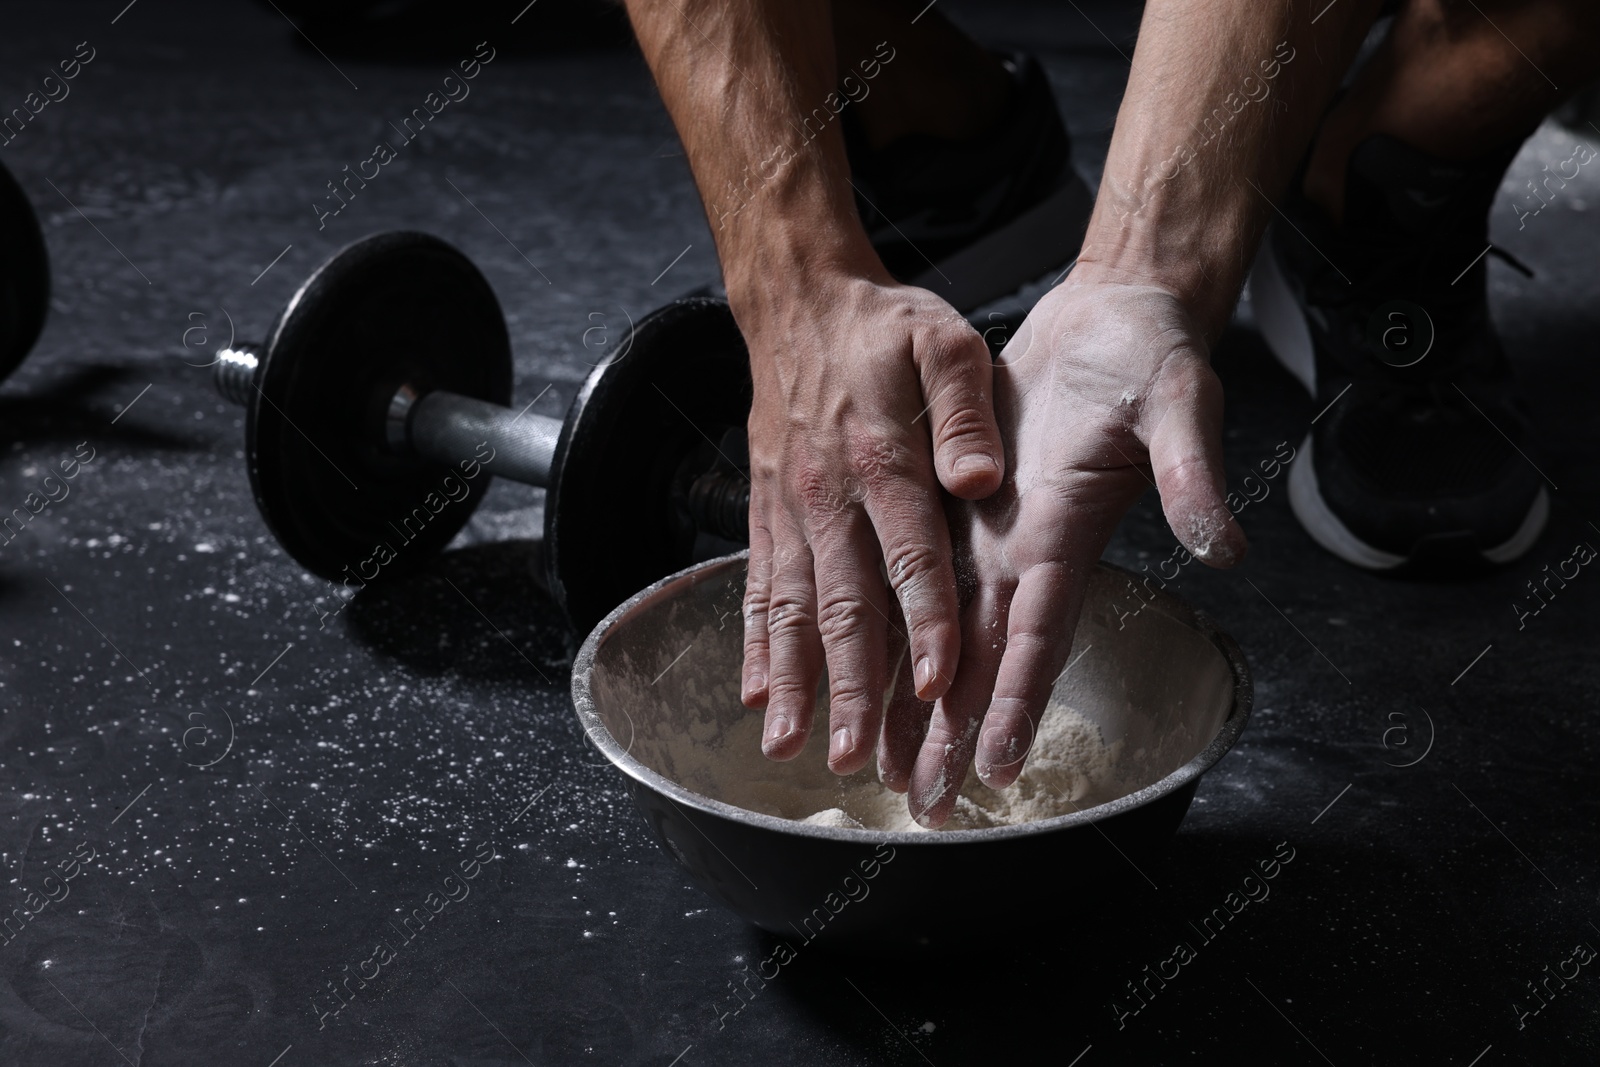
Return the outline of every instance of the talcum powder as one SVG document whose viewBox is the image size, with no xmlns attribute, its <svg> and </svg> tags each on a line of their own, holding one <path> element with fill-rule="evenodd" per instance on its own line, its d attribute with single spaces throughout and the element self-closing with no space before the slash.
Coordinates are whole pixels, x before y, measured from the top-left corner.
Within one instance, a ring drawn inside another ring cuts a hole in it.
<svg viewBox="0 0 1600 1067">
<path fill-rule="evenodd" d="M 761 752 L 762 712 L 744 712 L 728 727 L 719 727 L 717 717 L 687 718 L 682 729 L 659 729 L 660 736 L 636 742 L 633 754 L 693 791 L 750 811 L 827 826 L 903 831 L 923 830 L 910 816 L 905 795 L 892 792 L 878 780 L 874 764 L 851 776 L 837 776 L 826 766 L 826 705 L 817 708 L 817 726 L 799 758 L 781 763 L 768 760 Z M 970 771 L 952 816 L 942 829 L 971 829 L 1028 822 L 1071 813 L 1116 799 L 1158 780 L 1173 768 L 1146 751 L 1127 752 L 1122 739 L 1107 745 L 1098 726 L 1071 706 L 1049 705 L 1019 779 L 1005 790 L 990 790 Z"/>
</svg>

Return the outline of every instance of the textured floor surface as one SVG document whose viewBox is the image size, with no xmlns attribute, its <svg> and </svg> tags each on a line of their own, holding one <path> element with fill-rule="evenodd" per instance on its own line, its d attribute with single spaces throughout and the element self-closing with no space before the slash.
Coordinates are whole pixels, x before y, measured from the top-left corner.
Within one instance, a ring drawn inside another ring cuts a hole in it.
<svg viewBox="0 0 1600 1067">
<path fill-rule="evenodd" d="M 204 365 L 227 336 L 259 337 L 308 271 L 341 244 L 382 228 L 424 228 L 480 262 L 504 304 L 517 354 L 517 395 L 558 416 L 610 335 L 590 333 L 717 277 L 710 237 L 667 117 L 633 51 L 515 48 L 517 1 L 482 36 L 440 29 L 441 58 L 396 64 L 308 47 L 269 5 L 100 1 L 0 6 L 0 110 L 8 110 L 86 40 L 94 60 L 0 155 L 39 207 L 54 267 L 52 318 L 33 356 L 0 390 L 0 511 L 10 512 L 63 458 L 92 455 L 61 498 L 0 549 L 1 912 L 38 910 L 0 943 L 0 1063 L 33 1065 L 608 1064 L 858 1064 L 1123 1063 L 1589 1063 L 1600 1048 L 1600 977 L 1588 966 L 1536 1004 L 1526 989 L 1599 936 L 1595 710 L 1600 579 L 1585 571 L 1520 629 L 1514 609 L 1530 580 L 1600 535 L 1596 269 L 1600 180 L 1587 174 L 1523 228 L 1498 204 L 1493 233 L 1536 277 L 1490 265 L 1494 306 L 1540 432 L 1536 461 L 1555 489 L 1550 532 L 1508 570 L 1455 585 L 1386 580 L 1351 570 L 1318 550 L 1291 519 L 1281 478 L 1244 516 L 1254 554 L 1232 575 L 1188 569 L 1174 586 L 1236 636 L 1255 671 L 1256 714 L 1238 747 L 1208 776 L 1170 853 L 1111 923 L 1074 909 L 1017 916 L 997 885 L 993 912 L 949 917 L 991 927 L 1005 950 L 957 968 L 804 955 L 735 1016 L 730 985 L 771 943 L 700 894 L 648 836 L 617 774 L 580 741 L 567 698 L 568 635 L 532 576 L 542 494 L 497 484 L 457 549 L 410 583 L 364 594 L 333 619 L 325 588 L 279 551 L 254 508 L 243 465 L 241 414 L 214 397 Z M 984 4 L 966 19 L 987 42 L 1034 48 L 1045 59 L 1089 177 L 1103 158 L 1137 12 L 1115 5 Z M 1306 432 L 1313 405 L 1248 330 L 1248 307 L 1216 355 L 1228 392 L 1227 457 L 1233 481 Z M 483 37 L 508 42 L 456 102 L 320 230 L 315 203 Z M 1296 855 L 1271 888 L 1138 1010 L 1126 992 L 1283 841 Z M 340 1011 L 329 992 L 463 861 L 479 876 Z M 1125 522 L 1108 555 L 1128 567 L 1165 558 L 1173 541 L 1151 496 Z M 1547 124 L 1518 158 L 1507 189 L 1569 154 L 1575 134 Z"/>
</svg>

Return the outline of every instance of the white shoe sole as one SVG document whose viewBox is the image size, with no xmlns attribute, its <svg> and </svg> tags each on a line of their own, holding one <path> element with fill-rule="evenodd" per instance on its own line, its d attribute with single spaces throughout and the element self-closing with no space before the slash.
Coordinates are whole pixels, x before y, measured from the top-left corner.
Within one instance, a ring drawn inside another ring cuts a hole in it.
<svg viewBox="0 0 1600 1067">
<path fill-rule="evenodd" d="M 961 312 L 968 313 L 992 301 L 1011 294 L 1053 270 L 1066 266 L 1079 248 L 1093 204 L 1093 193 L 1074 169 L 1066 183 L 1051 196 L 1008 223 L 912 279 L 909 284 L 932 291 Z"/>
<path fill-rule="evenodd" d="M 1302 384 L 1315 400 L 1316 394 L 1315 354 L 1311 334 L 1302 310 L 1293 295 L 1272 250 L 1270 230 L 1263 239 L 1248 281 L 1252 309 L 1259 333 L 1278 362 Z"/>
<path fill-rule="evenodd" d="M 1248 282 L 1251 302 L 1259 332 L 1277 361 L 1316 398 L 1314 346 L 1305 316 L 1289 288 L 1272 248 L 1269 236 L 1264 238 Z M 1392 570 L 1408 562 L 1410 558 L 1379 549 L 1354 534 L 1335 514 L 1321 495 L 1312 457 L 1312 435 L 1309 431 L 1290 469 L 1289 494 L 1291 510 L 1306 532 L 1320 547 L 1352 565 L 1374 571 Z M 1541 486 L 1526 516 L 1511 538 L 1499 545 L 1480 550 L 1481 557 L 1494 564 L 1508 563 L 1525 554 L 1540 537 L 1549 516 L 1550 506 L 1547 491 Z"/>
</svg>

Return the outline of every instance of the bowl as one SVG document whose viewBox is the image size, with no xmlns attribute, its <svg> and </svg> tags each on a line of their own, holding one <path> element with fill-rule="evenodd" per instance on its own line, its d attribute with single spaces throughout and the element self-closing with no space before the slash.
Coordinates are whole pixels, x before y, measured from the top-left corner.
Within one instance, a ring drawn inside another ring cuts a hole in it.
<svg viewBox="0 0 1600 1067">
<path fill-rule="evenodd" d="M 1176 833 L 1202 777 L 1235 743 L 1249 716 L 1253 694 L 1248 668 L 1236 643 L 1178 597 L 1137 584 L 1132 573 L 1102 562 L 1092 574 L 1070 666 L 1057 681 L 1055 695 L 1098 725 L 1105 741 L 1145 747 L 1173 737 L 1185 739 L 1160 777 L 1116 800 L 1038 821 L 974 829 L 891 831 L 817 825 L 734 806 L 683 785 L 666 740 L 696 718 L 699 741 L 708 744 L 753 714 L 738 702 L 746 552 L 698 564 L 647 587 L 611 612 L 588 636 L 574 661 L 571 684 L 575 711 L 588 739 L 624 776 L 655 839 L 699 888 L 739 916 L 790 944 L 818 942 L 835 949 L 961 950 L 993 932 L 959 917 L 992 914 L 997 898 L 1011 915 L 1061 916 L 1067 909 L 1115 897 L 1146 878 L 1144 870 Z M 792 766 L 766 764 L 763 776 Z M 819 727 L 807 748 L 824 743 Z"/>
</svg>

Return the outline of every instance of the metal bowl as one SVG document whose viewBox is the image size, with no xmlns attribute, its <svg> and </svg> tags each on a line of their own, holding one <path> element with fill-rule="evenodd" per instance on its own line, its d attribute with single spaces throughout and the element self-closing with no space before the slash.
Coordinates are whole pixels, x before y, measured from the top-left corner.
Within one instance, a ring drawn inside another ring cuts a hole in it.
<svg viewBox="0 0 1600 1067">
<path fill-rule="evenodd" d="M 1136 746 L 1187 733 L 1192 748 L 1166 776 L 1117 800 L 1040 821 L 981 829 L 905 832 L 824 827 L 738 808 L 680 785 L 658 739 L 692 712 L 720 730 L 751 714 L 738 701 L 746 553 L 705 562 L 653 584 L 612 611 L 585 640 L 571 671 L 574 707 L 588 738 L 628 779 L 636 802 L 656 838 L 698 887 L 746 920 L 792 944 L 816 941 L 838 948 L 962 949 L 983 936 L 992 941 L 995 901 L 1003 901 L 1006 915 L 1052 919 L 1141 883 L 1143 870 L 1177 831 L 1203 774 L 1232 747 L 1247 722 L 1253 696 L 1249 671 L 1237 644 L 1177 596 L 1135 585 L 1131 573 L 1102 562 L 1092 577 L 1075 646 L 1086 651 L 1057 683 L 1056 695 L 1098 723 L 1106 740 Z"/>
</svg>

